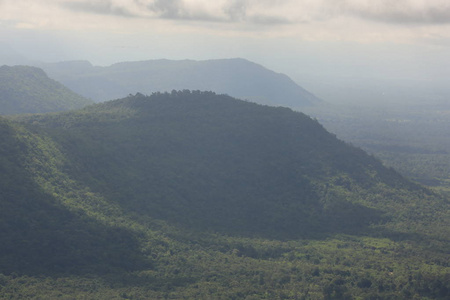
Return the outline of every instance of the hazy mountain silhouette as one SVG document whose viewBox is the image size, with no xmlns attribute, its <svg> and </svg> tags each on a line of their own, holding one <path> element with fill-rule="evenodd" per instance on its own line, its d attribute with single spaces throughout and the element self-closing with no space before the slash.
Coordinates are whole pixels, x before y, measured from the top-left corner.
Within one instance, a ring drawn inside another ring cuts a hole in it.
<svg viewBox="0 0 450 300">
<path fill-rule="evenodd" d="M 243 59 L 224 59 L 200 61 L 188 60 L 175 61 L 162 59 L 136 62 L 124 62 L 115 64 L 108 67 L 95 67 L 85 61 L 76 61 L 42 65 L 49 75 L 84 96 L 97 101 L 102 101 L 120 98 L 138 92 L 145 94 L 159 91 L 159 92 L 188 89 L 193 90 L 207 90 L 225 94 L 263 104 L 279 106 L 299 107 L 313 105 L 322 101 L 297 84 L 284 74 L 276 73 L 257 64 Z"/>
</svg>

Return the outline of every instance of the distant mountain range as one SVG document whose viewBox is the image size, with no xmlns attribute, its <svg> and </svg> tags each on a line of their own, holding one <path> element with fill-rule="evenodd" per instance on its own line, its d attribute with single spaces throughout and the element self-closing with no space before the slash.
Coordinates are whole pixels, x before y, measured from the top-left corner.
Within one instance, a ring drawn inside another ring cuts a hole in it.
<svg viewBox="0 0 450 300">
<path fill-rule="evenodd" d="M 87 61 L 68 61 L 56 63 L 45 63 L 33 61 L 28 59 L 12 49 L 6 43 L 0 43 L 0 65 L 30 65 L 41 68 L 52 78 L 79 94 L 96 102 L 100 102 L 124 97 L 128 95 L 137 93 L 148 94 L 176 90 L 194 90 L 211 91 L 262 104 L 277 106 L 286 106 L 294 109 L 319 104 L 321 100 L 300 86 L 286 75 L 272 71 L 260 65 L 241 58 L 197 61 L 191 60 L 169 60 L 165 59 L 117 63 L 106 67 L 94 66 Z"/>
<path fill-rule="evenodd" d="M 49 78 L 42 69 L 26 66 L 17 66 L 11 67 L 3 65 L 0 69 L 0 115 L 30 113 L 38 113 L 53 112 L 81 108 L 93 102 L 73 92 L 58 82 Z"/>
<path fill-rule="evenodd" d="M 52 77 L 78 93 L 97 102 L 120 98 L 130 94 L 140 93 L 147 94 L 183 89 L 212 91 L 262 104 L 277 106 L 285 106 L 296 108 L 313 105 L 322 101 L 301 87 L 285 75 L 271 71 L 257 64 L 244 59 L 224 59 L 200 61 L 188 60 L 175 61 L 162 59 L 136 62 L 124 62 L 105 67 L 92 66 L 88 61 L 76 61 L 51 64 L 42 64 L 41 67 Z"/>
</svg>

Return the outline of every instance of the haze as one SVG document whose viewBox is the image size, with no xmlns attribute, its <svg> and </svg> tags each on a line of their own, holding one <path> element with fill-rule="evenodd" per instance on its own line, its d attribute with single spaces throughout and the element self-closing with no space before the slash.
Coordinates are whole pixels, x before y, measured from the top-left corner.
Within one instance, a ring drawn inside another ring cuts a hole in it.
<svg viewBox="0 0 450 300">
<path fill-rule="evenodd" d="M 71 0 L 32 1 L 28 0 L 0 0 L 0 40 L 2 47 L 9 47 L 30 60 L 49 62 L 84 59 L 98 65 L 108 65 L 116 62 L 165 58 L 170 59 L 206 59 L 240 57 L 256 62 L 275 71 L 287 74 L 302 86 L 329 102 L 411 102 L 448 103 L 449 89 L 446 84 L 450 77 L 450 59 L 448 55 L 450 43 L 450 2 L 443 0 L 400 0 L 396 1 L 342 0 L 236 0 L 232 1 L 178 0 Z"/>
</svg>

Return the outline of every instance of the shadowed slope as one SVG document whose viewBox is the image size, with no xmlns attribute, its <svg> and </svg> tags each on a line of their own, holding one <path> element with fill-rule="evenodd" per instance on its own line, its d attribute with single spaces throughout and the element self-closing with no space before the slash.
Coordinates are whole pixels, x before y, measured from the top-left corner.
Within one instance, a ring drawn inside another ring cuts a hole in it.
<svg viewBox="0 0 450 300">
<path fill-rule="evenodd" d="M 354 233 L 366 231 L 369 225 L 388 221 L 389 209 L 396 200 L 384 198 L 382 194 L 388 192 L 394 195 L 400 190 L 422 190 L 392 170 L 384 168 L 381 163 L 361 150 L 339 141 L 319 124 L 305 115 L 283 108 L 270 108 L 210 93 L 185 91 L 168 94 L 156 94 L 149 97 L 139 95 L 90 107 L 77 113 L 38 117 L 30 119 L 45 125 L 73 162 L 77 179 L 127 210 L 136 212 L 185 227 L 223 232 L 232 234 L 281 237 L 317 236 L 322 234 L 339 232 Z"/>
</svg>

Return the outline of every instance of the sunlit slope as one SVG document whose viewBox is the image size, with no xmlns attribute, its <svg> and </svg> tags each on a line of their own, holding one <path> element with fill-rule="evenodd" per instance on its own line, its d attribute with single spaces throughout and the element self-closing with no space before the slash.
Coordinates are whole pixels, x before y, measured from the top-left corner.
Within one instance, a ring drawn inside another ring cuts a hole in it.
<svg viewBox="0 0 450 300">
<path fill-rule="evenodd" d="M 0 115 L 5 115 L 27 113 L 37 113 L 54 112 L 81 108 L 93 102 L 84 98 L 70 90 L 61 84 L 49 78 L 41 69 L 27 66 L 17 66 L 11 67 L 3 65 L 0 69 Z"/>
<path fill-rule="evenodd" d="M 103 205 L 101 212 L 93 208 L 102 204 L 102 199 L 89 192 L 86 188 L 72 180 L 70 176 L 63 171 L 66 160 L 56 144 L 45 134 L 2 119 L 0 120 L 0 273 L 9 274 L 13 272 L 20 274 L 80 273 L 84 272 L 93 273 L 115 270 L 129 270 L 147 262 L 139 256 L 135 232 L 112 225 L 101 216 L 105 213 L 110 213 L 115 209 Z"/>
</svg>

